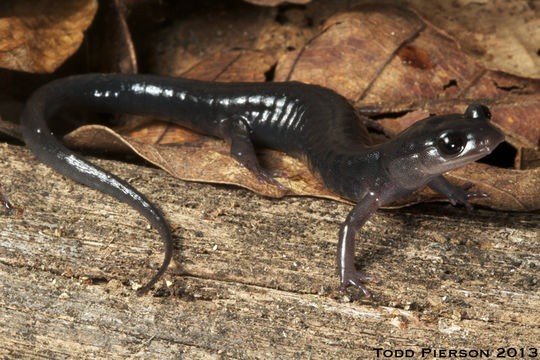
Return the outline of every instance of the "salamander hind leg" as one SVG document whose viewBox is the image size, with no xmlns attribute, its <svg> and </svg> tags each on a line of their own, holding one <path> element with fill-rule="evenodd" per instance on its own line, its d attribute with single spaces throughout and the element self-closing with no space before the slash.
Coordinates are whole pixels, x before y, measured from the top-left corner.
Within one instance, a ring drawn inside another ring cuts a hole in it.
<svg viewBox="0 0 540 360">
<path fill-rule="evenodd" d="M 220 131 L 223 138 L 227 139 L 230 143 L 230 149 L 232 157 L 238 161 L 240 165 L 246 167 L 251 173 L 255 175 L 260 184 L 268 183 L 278 187 L 280 189 L 284 189 L 284 186 L 274 179 L 274 176 L 282 176 L 281 172 L 271 173 L 262 167 L 258 161 L 253 143 L 251 139 L 249 126 L 245 118 L 241 116 L 233 116 L 220 121 Z"/>
</svg>

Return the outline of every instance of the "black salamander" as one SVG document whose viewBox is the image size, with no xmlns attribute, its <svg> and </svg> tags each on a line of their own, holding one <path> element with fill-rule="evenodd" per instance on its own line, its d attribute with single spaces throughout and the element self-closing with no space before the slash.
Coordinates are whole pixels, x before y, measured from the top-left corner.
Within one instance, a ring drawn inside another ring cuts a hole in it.
<svg viewBox="0 0 540 360">
<path fill-rule="evenodd" d="M 173 244 L 169 226 L 159 209 L 125 181 L 88 162 L 59 143 L 49 130 L 46 120 L 64 106 L 101 112 L 145 114 L 161 117 L 198 132 L 226 139 L 230 144 L 232 156 L 249 170 L 261 181 L 280 186 L 278 182 L 258 164 L 253 144 L 282 151 L 305 161 L 330 190 L 356 203 L 340 228 L 337 255 L 341 292 L 350 286 L 360 289 L 367 296 L 371 295 L 363 284 L 373 278 L 362 274 L 354 266 L 355 234 L 377 208 L 390 203 L 425 185 L 448 197 L 452 204 L 462 203 L 468 210 L 472 209 L 469 198 L 488 195 L 481 192 L 468 192 L 469 185 L 458 187 L 451 185 L 441 174 L 476 160 L 490 153 L 504 138 L 503 134 L 489 123 L 490 113 L 486 106 L 471 104 L 463 114 L 452 114 L 430 117 L 416 123 L 388 142 L 375 146 L 365 145 L 365 129 L 359 121 L 356 111 L 345 98 L 326 88 L 294 82 L 272 83 L 217 83 L 148 75 L 86 74 L 59 79 L 41 87 L 29 98 L 21 115 L 21 123 L 25 142 L 39 160 L 76 181 L 111 195 L 138 210 L 159 232 L 165 247 L 164 261 L 158 271 L 138 294 L 147 292 L 165 272 L 171 259 Z"/>
</svg>

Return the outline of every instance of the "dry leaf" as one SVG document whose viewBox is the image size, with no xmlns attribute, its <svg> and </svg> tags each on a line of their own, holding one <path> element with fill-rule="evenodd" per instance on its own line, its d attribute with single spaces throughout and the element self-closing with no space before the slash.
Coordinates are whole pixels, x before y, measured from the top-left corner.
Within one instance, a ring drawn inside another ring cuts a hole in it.
<svg viewBox="0 0 540 360">
<path fill-rule="evenodd" d="M 387 62 L 403 43 L 413 38 L 424 26 L 420 20 L 411 17 L 412 13 L 396 8 L 385 7 L 385 12 L 374 11 L 352 12 L 337 15 L 328 20 L 323 31 L 304 47 L 281 58 L 276 70 L 275 81 L 298 81 L 318 84 L 332 89 L 349 99 L 355 101 L 362 97 L 364 93 L 380 75 L 380 71 L 385 67 Z"/>
<path fill-rule="evenodd" d="M 520 149 L 517 155 L 516 160 L 516 168 L 521 169 L 529 169 L 540 168 L 540 149 Z"/>
<path fill-rule="evenodd" d="M 516 94 L 537 94 L 540 89 L 540 83 L 533 80 L 487 72 L 461 51 L 459 45 L 452 38 L 446 37 L 439 31 L 421 21 L 412 11 L 387 6 L 366 6 L 347 13 L 335 15 L 326 22 L 324 31 L 301 49 L 282 58 L 277 66 L 275 79 L 279 81 L 292 80 L 319 84 L 333 89 L 352 101 L 359 107 L 376 107 L 383 111 L 398 111 L 451 99 L 474 98 L 495 98 Z"/>
<path fill-rule="evenodd" d="M 264 184 L 260 184 L 257 178 L 230 156 L 229 148 L 224 141 L 217 139 L 198 135 L 174 125 L 158 123 L 139 131 L 133 131 L 123 136 L 106 127 L 97 125 L 84 126 L 65 136 L 64 141 L 70 146 L 80 148 L 89 148 L 93 150 L 121 152 L 128 150 L 134 151 L 143 158 L 167 171 L 172 175 L 184 180 L 237 185 L 269 197 L 281 197 L 287 195 L 313 195 L 338 200 L 339 197 L 327 190 L 310 172 L 306 166 L 299 161 L 282 153 L 267 149 L 260 152 L 259 157 L 263 166 L 272 171 L 285 170 L 287 177 L 278 179 L 287 189 L 280 189 L 275 186 Z M 162 145 L 174 140 L 177 145 Z"/>
<path fill-rule="evenodd" d="M 419 13 L 432 24 L 454 36 L 466 53 L 487 69 L 509 73 L 517 76 L 540 79 L 540 58 L 538 54 L 540 39 L 540 18 L 538 14 L 538 2 L 523 0 L 513 0 L 508 2 L 498 1 L 477 1 L 463 0 L 441 1 L 409 0 L 410 5 Z"/>
<path fill-rule="evenodd" d="M 15 70 L 36 73 L 45 73 L 54 71 L 78 49 L 83 39 L 83 33 L 89 26 L 97 10 L 97 0 L 42 0 L 38 1 L 30 0 L 4 0 L 0 8 L 0 67 Z"/>
<path fill-rule="evenodd" d="M 524 211 L 530 211 L 540 209 L 540 168 L 525 170 L 519 170 L 499 168 L 479 163 L 474 163 L 449 173 L 449 180 L 455 179 L 458 183 L 473 182 L 475 190 L 483 191 L 489 194 L 489 198 L 480 198 L 475 203 L 501 210 Z"/>
<path fill-rule="evenodd" d="M 225 52 L 219 53 L 209 58 L 204 60 L 183 74 L 182 77 L 209 81 L 216 81 L 227 82 L 234 81 L 261 82 L 265 82 L 265 74 L 272 66 L 274 61 L 270 56 L 262 52 L 256 51 L 250 51 L 232 50 Z"/>
<path fill-rule="evenodd" d="M 126 19 L 128 10 L 122 0 L 107 1 L 107 6 L 102 6 L 101 11 L 101 15 L 96 18 L 90 30 L 87 34 L 88 50 L 89 63 L 93 64 L 93 71 L 100 72 L 138 73 L 138 65 L 131 33 Z"/>
<path fill-rule="evenodd" d="M 218 2 L 207 11 L 195 11 L 187 16 L 174 21 L 143 39 L 140 52 L 147 56 L 147 61 L 149 65 L 149 72 L 174 76 L 184 76 L 195 67 L 200 67 L 211 58 L 220 54 L 236 51 L 257 52 L 261 56 L 272 58 L 272 66 L 284 53 L 302 45 L 318 32 L 317 27 L 311 25 L 303 12 L 297 8 L 290 8 L 276 9 L 252 6 L 240 3 L 235 7 L 225 3 Z"/>
</svg>

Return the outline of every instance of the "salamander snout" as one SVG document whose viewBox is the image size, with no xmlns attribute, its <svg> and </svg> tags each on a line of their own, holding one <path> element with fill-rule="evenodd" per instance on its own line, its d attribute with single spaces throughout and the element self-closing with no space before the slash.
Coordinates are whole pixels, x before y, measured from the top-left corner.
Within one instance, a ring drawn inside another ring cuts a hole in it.
<svg viewBox="0 0 540 360">
<path fill-rule="evenodd" d="M 497 146 L 505 140 L 504 134 L 498 129 L 492 125 L 490 125 L 489 128 L 485 129 L 485 134 L 479 142 L 478 146 L 479 152 L 491 153 Z"/>
<path fill-rule="evenodd" d="M 469 121 L 474 119 L 475 123 L 477 140 L 477 148 L 479 153 L 489 153 L 495 149 L 499 144 L 503 142 L 505 138 L 504 134 L 489 121 L 492 116 L 490 110 L 486 106 L 479 104 L 470 104 L 465 112 L 465 119 Z"/>
</svg>

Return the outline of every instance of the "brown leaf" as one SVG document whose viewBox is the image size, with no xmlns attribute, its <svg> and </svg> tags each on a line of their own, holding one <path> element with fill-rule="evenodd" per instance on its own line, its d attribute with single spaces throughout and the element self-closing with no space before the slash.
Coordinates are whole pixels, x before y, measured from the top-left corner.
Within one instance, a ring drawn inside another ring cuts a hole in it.
<svg viewBox="0 0 540 360">
<path fill-rule="evenodd" d="M 87 33 L 88 53 L 89 61 L 92 65 L 93 71 L 102 72 L 138 73 L 138 65 L 131 33 L 127 23 L 127 15 L 128 9 L 122 0 L 108 1 L 107 5 L 100 8 L 101 16 L 97 16 L 89 32 Z"/>
<path fill-rule="evenodd" d="M 519 149 L 516 160 L 516 168 L 521 169 L 529 169 L 540 168 L 540 149 Z"/>
<path fill-rule="evenodd" d="M 398 118 L 384 118 L 378 121 L 384 128 L 386 133 L 391 136 L 396 136 L 396 135 L 410 126 L 414 123 L 429 116 L 428 112 L 421 110 L 409 112 L 403 116 Z"/>
<path fill-rule="evenodd" d="M 69 57 L 78 49 L 83 39 L 83 33 L 89 26 L 97 10 L 97 0 L 45 0 L 41 1 L 25 0 L 4 0 L 0 8 L 1 13 L 0 20 L 0 67 L 15 70 L 36 73 L 45 73 L 54 71 Z"/>
<path fill-rule="evenodd" d="M 182 77 L 210 81 L 219 81 L 223 82 L 232 81 L 261 82 L 265 81 L 265 73 L 270 69 L 274 62 L 272 58 L 264 52 L 254 51 L 231 50 L 230 51 L 218 53 L 211 57 L 204 60 L 183 74 Z"/>
<path fill-rule="evenodd" d="M 327 21 L 323 31 L 304 47 L 281 58 L 276 70 L 275 81 L 282 81 L 296 80 L 301 82 L 318 84 L 332 89 L 349 99 L 356 101 L 372 86 L 372 82 L 379 78 L 381 70 L 385 68 L 388 61 L 401 45 L 415 37 L 424 26 L 421 21 L 412 16 L 410 12 L 395 8 L 385 7 L 383 12 L 368 8 L 361 12 L 351 12 L 335 15 Z"/>
<path fill-rule="evenodd" d="M 282 170 L 286 172 L 287 177 L 278 179 L 287 189 L 282 189 L 266 184 L 260 184 L 256 178 L 230 156 L 227 144 L 222 140 L 198 135 L 171 124 L 156 123 L 141 130 L 132 131 L 128 134 L 121 135 L 106 127 L 97 125 L 84 126 L 65 136 L 64 140 L 70 146 L 80 148 L 89 148 L 95 150 L 121 152 L 128 150 L 134 151 L 143 158 L 167 171 L 172 175 L 184 180 L 237 185 L 269 197 L 281 197 L 285 195 L 313 195 L 333 199 L 340 199 L 336 195 L 327 190 L 310 172 L 306 166 L 299 161 L 282 153 L 268 149 L 260 151 L 259 158 L 263 166 L 272 171 Z M 163 145 L 174 141 L 175 146 Z"/>
<path fill-rule="evenodd" d="M 540 168 L 525 170 L 519 170 L 499 168 L 479 163 L 472 163 L 465 167 L 452 171 L 447 175 L 450 180 L 454 179 L 458 183 L 472 182 L 475 186 L 473 191 L 483 191 L 489 194 L 489 198 L 479 198 L 475 203 L 501 210 L 524 211 L 529 211 L 540 209 Z"/>
<path fill-rule="evenodd" d="M 518 76 L 540 79 L 540 58 L 537 53 L 540 42 L 540 18 L 538 14 L 538 3 L 524 0 L 515 0 L 507 2 L 493 1 L 482 2 L 468 1 L 440 1 L 408 0 L 409 4 L 420 14 L 448 34 L 452 34 L 466 53 L 483 66 L 490 70 L 501 71 Z"/>
<path fill-rule="evenodd" d="M 454 184 L 458 185 L 462 185 L 466 183 L 473 183 L 472 191 L 482 191 L 488 194 L 488 197 L 472 199 L 471 203 L 488 207 L 499 210 L 514 211 L 532 211 L 540 208 L 540 168 L 521 170 L 499 168 L 480 163 L 473 163 L 445 174 L 445 177 Z M 428 188 L 424 188 L 419 191 L 406 198 L 397 201 L 392 207 L 399 207 L 417 203 L 435 201 L 447 201 L 447 199 Z"/>
<path fill-rule="evenodd" d="M 540 97 L 536 96 L 525 97 L 525 96 L 516 99 L 516 102 L 501 102 L 490 107 L 493 113 L 493 121 L 503 129 L 506 135 L 506 140 L 511 143 L 517 148 L 536 148 L 540 143 Z"/>
<path fill-rule="evenodd" d="M 302 46 L 309 39 L 318 32 L 318 28 L 310 24 L 311 18 L 297 7 L 284 7 L 277 10 L 272 8 L 252 6 L 238 2 L 234 7 L 230 3 L 220 2 L 215 2 L 211 7 L 202 11 L 191 11 L 188 16 L 172 20 L 167 27 L 162 26 L 156 31 L 138 40 L 139 52 L 146 56 L 145 62 L 149 64 L 149 72 L 177 76 L 184 76 L 195 67 L 201 67 L 203 63 L 214 57 L 235 51 L 258 52 L 259 55 L 272 58 L 272 65 L 280 57 L 291 49 Z"/>
<path fill-rule="evenodd" d="M 326 30 L 297 54 L 290 54 L 288 59 L 281 62 L 276 70 L 276 79 L 281 80 L 294 80 L 317 83 L 333 89 L 351 100 L 359 107 L 384 105 L 385 108 L 394 108 L 393 104 L 425 102 L 431 99 L 452 98 L 458 97 L 461 87 L 465 87 L 482 69 L 463 54 L 453 40 L 445 37 L 424 23 L 412 12 L 393 7 L 369 6 L 357 11 L 334 16 L 327 21 Z M 455 82 L 461 86 L 451 86 Z"/>
</svg>

